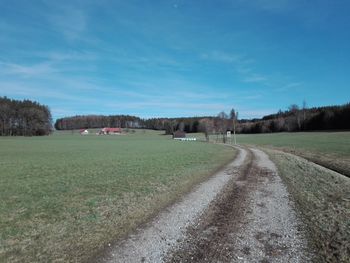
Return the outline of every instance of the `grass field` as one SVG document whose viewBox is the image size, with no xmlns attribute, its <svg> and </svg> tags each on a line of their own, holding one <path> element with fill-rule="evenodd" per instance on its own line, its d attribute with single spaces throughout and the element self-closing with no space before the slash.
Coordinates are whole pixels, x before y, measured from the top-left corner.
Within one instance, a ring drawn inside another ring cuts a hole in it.
<svg viewBox="0 0 350 263">
<path fill-rule="evenodd" d="M 237 136 L 237 143 L 242 144 L 248 144 L 261 146 L 275 148 L 301 156 L 307 159 L 341 173 L 350 177 L 350 132 L 310 132 L 304 133 L 284 133 L 262 134 L 240 135 Z"/>
<path fill-rule="evenodd" d="M 97 136 L 93 135 L 83 136 L 67 132 L 45 137 L 18 138 L 0 138 L 0 199 L 0 262 L 69 262 L 84 261 L 112 240 L 124 235 L 182 194 L 234 157 L 234 151 L 228 147 L 198 142 L 179 142 L 151 131 L 139 131 L 134 134 L 109 136 Z"/>
<path fill-rule="evenodd" d="M 282 178 L 294 200 L 296 205 L 307 228 L 307 235 L 312 246 L 315 252 L 314 262 L 349 262 L 350 252 L 350 179 L 321 167 L 313 165 L 303 159 L 287 153 L 283 153 L 272 150 L 267 150 L 270 156 L 278 168 L 279 174 Z"/>
</svg>

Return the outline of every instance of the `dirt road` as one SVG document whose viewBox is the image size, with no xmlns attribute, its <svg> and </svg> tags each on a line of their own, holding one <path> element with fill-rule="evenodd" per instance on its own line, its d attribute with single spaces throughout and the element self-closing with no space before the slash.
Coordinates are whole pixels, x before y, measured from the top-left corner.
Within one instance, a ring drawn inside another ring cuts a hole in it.
<svg viewBox="0 0 350 263">
<path fill-rule="evenodd" d="M 304 262 L 308 260 L 306 241 L 301 231 L 302 227 L 294 211 L 292 203 L 285 188 L 276 172 L 276 168 L 265 153 L 259 150 L 238 148 L 240 153 L 235 160 L 223 170 L 219 172 L 182 199 L 162 213 L 146 226 L 142 227 L 127 239 L 117 244 L 109 250 L 100 262 Z"/>
</svg>

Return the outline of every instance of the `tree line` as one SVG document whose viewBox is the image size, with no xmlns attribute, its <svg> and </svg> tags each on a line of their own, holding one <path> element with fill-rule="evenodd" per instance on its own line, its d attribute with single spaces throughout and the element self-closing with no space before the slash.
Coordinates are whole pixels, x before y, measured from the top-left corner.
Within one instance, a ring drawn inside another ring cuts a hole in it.
<svg viewBox="0 0 350 263">
<path fill-rule="evenodd" d="M 247 120 L 239 120 L 238 131 L 240 133 L 260 133 L 283 132 L 313 131 L 322 130 L 350 130 L 350 103 L 338 106 L 331 106 L 307 108 L 305 101 L 301 107 L 293 103 L 286 111 L 279 111 L 278 113 L 265 116 L 261 119 Z"/>
<path fill-rule="evenodd" d="M 76 115 L 78 116 L 68 117 L 57 119 L 54 126 L 56 130 L 69 130 L 80 129 L 97 128 L 110 127 L 131 128 L 142 128 L 145 126 L 143 125 L 144 121 L 140 118 L 135 116 L 125 115 L 112 115 L 108 116 L 100 115 Z"/>
<path fill-rule="evenodd" d="M 171 134 L 177 130 L 181 130 L 189 133 L 198 132 L 200 131 L 200 121 L 205 118 L 213 119 L 213 117 L 197 117 L 175 118 L 157 118 L 143 119 L 135 116 L 125 115 L 111 115 L 107 116 L 103 115 L 78 115 L 76 116 L 68 117 L 57 119 L 54 126 L 58 130 L 68 130 L 81 129 L 96 128 L 109 127 L 132 128 L 140 128 L 158 130 L 165 130 L 165 134 Z"/>
<path fill-rule="evenodd" d="M 250 120 L 244 119 L 238 120 L 238 112 L 233 109 L 228 113 L 220 112 L 216 116 L 196 117 L 170 118 L 157 118 L 143 119 L 135 116 L 123 115 L 112 115 L 108 116 L 100 115 L 90 115 L 69 117 L 58 119 L 55 124 L 56 130 L 67 130 L 93 128 L 111 127 L 130 128 L 140 128 L 158 130 L 164 130 L 167 135 L 179 130 L 189 133 L 203 132 L 208 136 L 211 134 L 224 134 L 228 131 L 240 133 L 258 133 L 281 132 L 311 131 L 316 130 L 345 130 L 350 129 L 350 103 L 345 105 L 308 108 L 304 102 L 302 108 L 295 104 L 291 105 L 287 110 L 278 112 L 278 113 L 265 116 L 263 118 Z"/>
<path fill-rule="evenodd" d="M 57 119 L 54 126 L 56 130 L 67 130 L 108 127 L 133 128 L 139 128 L 159 130 L 164 130 L 167 135 L 179 130 L 189 133 L 204 132 L 207 138 L 211 134 L 226 134 L 227 131 L 234 131 L 238 133 L 259 133 L 282 132 L 310 131 L 323 130 L 350 130 L 350 102 L 344 105 L 307 108 L 305 101 L 300 108 L 297 104 L 291 104 L 288 109 L 277 113 L 265 116 L 260 119 L 254 119 L 250 120 L 244 119 L 238 120 L 238 113 L 233 108 L 229 113 L 221 112 L 215 116 L 197 117 L 169 118 L 157 118 L 143 119 L 137 116 L 125 115 L 112 115 L 108 116 L 100 115 L 85 115 L 61 118 Z M 23 136 L 46 135 L 50 134 L 52 130 L 52 119 L 49 107 L 30 100 L 15 100 L 4 97 L 0 97 L 0 135 L 5 136 L 13 136 L 18 135 Z"/>
<path fill-rule="evenodd" d="M 234 114 L 234 110 L 231 109 L 230 116 L 223 112 L 219 113 L 218 116 L 196 117 L 168 118 L 158 118 L 142 119 L 136 116 L 124 115 L 112 115 L 108 116 L 100 115 L 82 115 L 57 119 L 54 126 L 58 130 L 70 130 L 108 127 L 133 128 L 138 128 L 158 130 L 164 130 L 166 134 L 171 134 L 178 130 L 190 133 L 203 132 L 208 139 L 209 134 L 215 133 L 226 134 L 226 130 L 233 130 L 232 114 Z"/>
<path fill-rule="evenodd" d="M 0 136 L 26 136 L 47 135 L 51 133 L 52 129 L 52 120 L 51 113 L 47 105 L 42 105 L 36 102 L 28 100 L 16 100 L 10 99 L 6 97 L 0 97 Z"/>
</svg>

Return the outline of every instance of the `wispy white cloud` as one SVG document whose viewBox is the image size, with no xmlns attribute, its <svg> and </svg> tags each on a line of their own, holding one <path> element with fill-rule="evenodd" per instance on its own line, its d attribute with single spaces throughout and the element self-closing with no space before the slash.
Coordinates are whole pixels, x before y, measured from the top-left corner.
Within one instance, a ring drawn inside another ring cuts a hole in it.
<svg viewBox="0 0 350 263">
<path fill-rule="evenodd" d="M 35 78 L 39 80 L 50 79 L 54 79 L 65 78 L 64 73 L 71 73 L 73 72 L 78 73 L 90 71 L 94 71 L 96 68 L 93 64 L 85 63 L 87 58 L 70 56 L 69 55 L 60 57 L 60 54 L 52 54 L 54 55 L 47 54 L 47 58 L 43 59 L 42 58 L 42 62 L 32 63 L 9 63 L 0 61 L 0 76 L 14 75 L 18 78 Z M 77 59 L 82 59 L 85 61 L 79 61 L 79 63 L 75 63 Z M 72 63 L 65 63 L 70 62 Z"/>
<path fill-rule="evenodd" d="M 0 81 L 0 89 L 1 93 L 7 96 L 20 96 L 24 98 L 32 98 L 35 100 L 42 98 L 46 98 L 60 100 L 69 101 L 73 101 L 81 103 L 84 102 L 97 102 L 97 100 L 93 98 L 88 98 L 77 95 L 79 94 L 73 95 L 75 94 L 65 92 L 65 90 L 58 90 L 54 88 L 46 87 L 27 82 L 16 80 L 11 81 Z"/>
<path fill-rule="evenodd" d="M 149 71 L 150 69 L 160 71 L 166 72 L 173 71 L 188 71 L 189 65 L 179 59 L 176 59 L 175 57 L 168 54 L 165 54 L 156 50 L 149 54 L 146 54 L 141 50 L 134 48 L 133 51 L 128 51 L 122 52 L 119 50 L 110 50 L 108 48 L 103 51 L 105 56 L 103 58 L 104 61 L 115 64 L 121 66 L 126 66 L 133 69 L 141 71 Z"/>
<path fill-rule="evenodd" d="M 259 99 L 263 97 L 262 94 L 253 94 L 255 95 L 251 95 L 243 96 L 242 99 L 247 100 L 255 100 Z"/>
<path fill-rule="evenodd" d="M 88 22 L 87 16 L 85 12 L 81 9 L 75 8 L 71 6 L 61 5 L 54 5 L 55 12 L 50 13 L 46 14 L 48 20 L 51 24 L 55 30 L 62 34 L 67 40 L 72 41 L 79 39 L 87 30 Z"/>
<path fill-rule="evenodd" d="M 282 75 L 278 73 L 264 74 L 255 69 L 258 62 L 253 58 L 242 54 L 233 54 L 220 51 L 212 51 L 200 55 L 201 59 L 213 61 L 225 64 L 231 65 L 235 72 L 239 75 L 241 82 L 246 83 L 251 83 L 260 84 L 266 87 L 274 89 L 277 91 L 284 91 L 299 87 L 304 83 L 295 81 L 291 82 L 290 79 L 292 79 L 290 76 Z"/>
<path fill-rule="evenodd" d="M 109 108 L 114 109 L 112 108 L 121 109 L 137 109 L 150 108 L 171 109 L 177 110 L 190 109 L 197 109 L 214 110 L 218 112 L 224 109 L 226 105 L 221 103 L 187 103 L 180 99 L 175 100 L 171 101 L 173 102 L 165 101 L 162 99 L 158 99 L 160 100 L 156 100 L 144 102 L 132 102 L 134 103 L 126 102 L 108 103 L 105 105 Z"/>
<path fill-rule="evenodd" d="M 98 59 L 98 55 L 91 52 L 87 52 L 65 51 L 66 52 L 60 51 L 52 51 L 50 52 L 45 52 L 37 53 L 38 56 L 41 57 L 45 58 L 49 60 L 57 62 L 66 61 L 80 61 L 78 62 L 85 61 L 92 61 Z"/>
<path fill-rule="evenodd" d="M 262 117 L 276 112 L 276 109 L 258 109 L 260 110 L 252 109 L 242 109 L 238 112 L 240 117 L 240 118 L 244 118 L 248 119 L 255 118 L 260 118 Z"/>
<path fill-rule="evenodd" d="M 258 83 L 265 83 L 263 82 L 267 81 L 267 77 L 260 74 L 252 73 L 244 77 L 243 81 L 245 82 Z"/>
<path fill-rule="evenodd" d="M 282 92 L 287 91 L 289 90 L 298 88 L 302 86 L 304 84 L 301 82 L 291 82 L 293 83 L 289 83 L 280 87 L 274 90 L 277 91 Z"/>
<path fill-rule="evenodd" d="M 198 93 L 189 91 L 183 91 L 179 92 L 176 92 L 176 95 L 180 97 L 188 99 L 203 100 L 217 100 L 224 99 L 228 97 L 228 95 L 223 93 L 218 92 L 204 91 L 202 93 Z"/>
<path fill-rule="evenodd" d="M 231 106 L 224 103 L 199 103 L 201 102 L 193 103 L 189 103 L 184 100 L 180 98 L 170 101 L 166 101 L 160 98 L 159 100 L 148 101 L 136 103 L 137 102 L 130 102 L 132 103 L 124 102 L 108 103 L 102 108 L 106 112 L 125 112 L 132 113 L 141 117 L 147 118 L 150 117 L 173 117 L 196 116 L 212 116 L 223 110 L 228 110 Z"/>
<path fill-rule="evenodd" d="M 206 60 L 215 61 L 225 63 L 229 63 L 242 62 L 243 58 L 243 56 L 242 55 L 232 54 L 216 50 L 209 52 L 200 54 L 200 58 Z"/>
<path fill-rule="evenodd" d="M 247 82 L 264 83 L 268 80 L 268 77 L 260 73 L 257 73 L 254 69 L 255 60 L 246 56 L 247 55 L 233 54 L 224 52 L 215 50 L 217 51 L 206 52 L 200 55 L 200 58 L 206 60 L 214 61 L 222 63 L 231 64 L 235 70 L 241 77 L 243 82 Z"/>
<path fill-rule="evenodd" d="M 77 114 L 77 111 L 73 109 L 71 109 L 66 106 L 64 107 L 66 108 L 55 107 L 51 107 L 50 109 L 53 115 L 52 117 L 55 119 L 69 116 L 73 116 Z"/>
<path fill-rule="evenodd" d="M 55 72 L 55 70 L 52 66 L 52 64 L 48 62 L 40 63 L 32 65 L 25 65 L 13 63 L 8 63 L 0 62 L 1 70 L 0 75 L 15 75 L 23 77 L 38 76 L 48 74 Z"/>
<path fill-rule="evenodd" d="M 285 12 L 289 10 L 294 6 L 295 0 L 239 0 L 240 2 L 241 3 L 247 5 L 251 7 L 260 9 L 272 12 L 279 12 L 277 13 Z"/>
</svg>

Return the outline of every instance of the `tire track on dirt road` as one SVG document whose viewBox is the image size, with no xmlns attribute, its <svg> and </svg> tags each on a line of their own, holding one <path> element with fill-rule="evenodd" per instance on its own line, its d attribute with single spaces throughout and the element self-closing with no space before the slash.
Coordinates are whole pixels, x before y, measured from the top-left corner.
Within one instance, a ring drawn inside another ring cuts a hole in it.
<svg viewBox="0 0 350 263">
<path fill-rule="evenodd" d="M 247 156 L 247 150 L 239 148 L 239 152 L 235 160 L 208 180 L 198 186 L 190 193 L 186 195 L 177 203 L 167 208 L 148 224 L 137 230 L 125 240 L 119 242 L 105 251 L 104 256 L 94 261 L 101 262 L 164 262 L 165 257 L 171 248 L 177 247 L 178 243 L 184 240 L 186 229 L 192 224 L 201 218 L 201 216 L 213 200 L 220 194 L 222 190 L 229 181 L 236 177 L 240 168 Z"/>
<path fill-rule="evenodd" d="M 309 262 L 310 258 L 307 252 L 306 240 L 299 229 L 301 225 L 294 211 L 286 189 L 278 175 L 275 166 L 264 152 L 256 149 L 249 149 L 247 160 L 240 170 L 239 175 L 228 183 L 221 194 L 212 202 L 201 218 L 188 228 L 186 238 L 177 248 L 172 250 L 166 258 L 166 262 Z"/>
<path fill-rule="evenodd" d="M 278 175 L 276 166 L 263 151 L 256 149 L 251 149 L 255 157 L 254 164 L 257 168 L 257 172 L 254 177 L 257 177 L 256 184 L 251 191 L 247 205 L 249 206 L 249 212 L 244 216 L 245 220 L 236 234 L 235 243 L 235 247 L 236 257 L 240 259 L 244 262 L 251 262 L 260 260 L 260 262 L 311 262 L 312 254 L 308 248 L 303 226 L 296 213 L 294 204 L 290 198 L 287 189 Z"/>
</svg>

